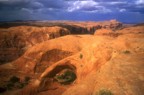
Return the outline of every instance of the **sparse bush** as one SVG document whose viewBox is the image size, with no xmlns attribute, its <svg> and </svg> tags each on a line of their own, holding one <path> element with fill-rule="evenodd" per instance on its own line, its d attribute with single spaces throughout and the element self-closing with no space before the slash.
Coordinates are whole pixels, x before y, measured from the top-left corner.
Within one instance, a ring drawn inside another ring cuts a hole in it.
<svg viewBox="0 0 144 95">
<path fill-rule="evenodd" d="M 20 78 L 16 77 L 17 76 L 12 76 L 9 80 L 6 86 L 8 91 L 9 90 L 10 90 L 16 87 L 15 84 L 21 83 L 20 82 Z"/>
<path fill-rule="evenodd" d="M 95 94 L 98 95 L 113 95 L 113 93 L 109 90 L 105 89 L 101 89 L 98 93 Z"/>
<path fill-rule="evenodd" d="M 15 83 L 20 81 L 20 78 L 16 77 L 17 76 L 12 76 L 9 81 L 10 82 Z"/>
<path fill-rule="evenodd" d="M 20 78 L 16 77 L 17 76 L 12 76 L 9 80 L 6 86 L 7 90 L 20 89 L 27 85 L 30 79 L 30 77 L 25 77 L 25 78 L 23 82 L 20 82 Z"/>
<path fill-rule="evenodd" d="M 81 53 L 79 57 L 80 57 L 81 60 L 83 57 L 83 55 Z"/>
<path fill-rule="evenodd" d="M 11 90 L 13 88 L 14 84 L 14 83 L 9 82 L 6 86 L 7 90 Z"/>
<path fill-rule="evenodd" d="M 123 53 L 128 54 L 130 54 L 130 51 L 129 50 L 125 50 L 124 52 L 123 50 Z"/>
<path fill-rule="evenodd" d="M 15 83 L 15 87 L 20 89 L 24 87 L 25 86 L 24 83 Z"/>
<path fill-rule="evenodd" d="M 72 82 L 76 79 L 76 74 L 72 71 L 68 69 L 65 70 L 61 72 L 63 73 L 61 73 L 56 75 L 55 78 L 59 83 L 64 84 L 68 84 Z"/>
</svg>

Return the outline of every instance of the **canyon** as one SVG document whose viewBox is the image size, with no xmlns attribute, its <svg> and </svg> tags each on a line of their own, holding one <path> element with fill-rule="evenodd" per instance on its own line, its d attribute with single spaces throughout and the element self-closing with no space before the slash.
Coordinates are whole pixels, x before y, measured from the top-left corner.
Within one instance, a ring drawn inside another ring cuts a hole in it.
<svg viewBox="0 0 144 95">
<path fill-rule="evenodd" d="M 122 23 L 115 20 L 109 20 L 111 21 L 93 22 L 85 22 L 63 21 L 39 21 L 17 22 L 10 22 L 0 23 L 0 65 L 0 94 L 5 95 L 104 95 L 102 93 L 108 93 L 106 95 L 143 95 L 144 91 L 144 84 L 143 86 L 144 78 L 143 74 L 144 60 L 144 24 L 135 25 L 131 25 L 127 26 Z"/>
</svg>

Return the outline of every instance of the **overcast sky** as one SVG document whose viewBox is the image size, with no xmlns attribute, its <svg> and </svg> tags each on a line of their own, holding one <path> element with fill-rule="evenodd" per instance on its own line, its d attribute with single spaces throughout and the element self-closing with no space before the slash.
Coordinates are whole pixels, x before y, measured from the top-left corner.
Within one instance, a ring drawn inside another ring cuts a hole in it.
<svg viewBox="0 0 144 95">
<path fill-rule="evenodd" d="M 126 22 L 130 23 L 137 22 L 144 22 L 144 0 L 0 0 L 0 21 L 23 20 L 68 20 L 87 21 L 98 21 L 105 20 L 116 19 L 122 22 Z"/>
</svg>

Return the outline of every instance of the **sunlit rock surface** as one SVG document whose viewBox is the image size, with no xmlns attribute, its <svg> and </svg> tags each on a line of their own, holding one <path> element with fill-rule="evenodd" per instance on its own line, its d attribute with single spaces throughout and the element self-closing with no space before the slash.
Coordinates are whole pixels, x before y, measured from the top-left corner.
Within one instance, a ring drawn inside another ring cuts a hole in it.
<svg viewBox="0 0 144 95">
<path fill-rule="evenodd" d="M 23 54 L 18 58 L 14 61 L 12 61 L 6 64 L 0 65 L 0 87 L 2 95 L 96 95 L 102 91 L 107 91 L 116 95 L 143 95 L 144 91 L 144 86 L 143 84 L 144 78 L 143 74 L 144 70 L 144 35 L 143 25 L 138 26 L 133 26 L 121 29 L 114 30 L 108 28 L 96 30 L 94 35 L 90 34 L 80 35 L 68 35 L 45 41 L 32 46 Z M 9 84 L 10 80 L 14 76 L 20 78 L 19 82 L 14 82 L 11 86 L 13 89 L 6 90 L 9 88 Z M 68 80 L 73 80 L 70 82 L 65 84 Z M 20 88 L 16 85 L 24 85 Z M 27 84 L 25 84 L 25 80 L 27 79 Z"/>
</svg>

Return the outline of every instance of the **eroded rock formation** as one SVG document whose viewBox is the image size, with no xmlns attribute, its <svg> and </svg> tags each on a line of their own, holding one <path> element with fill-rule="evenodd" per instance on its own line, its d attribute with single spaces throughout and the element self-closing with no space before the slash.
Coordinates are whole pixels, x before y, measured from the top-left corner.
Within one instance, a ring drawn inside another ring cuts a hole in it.
<svg viewBox="0 0 144 95">
<path fill-rule="evenodd" d="M 144 92 L 142 84 L 144 80 L 143 72 L 144 72 L 143 66 L 144 58 L 144 36 L 143 27 L 135 26 L 136 27 L 125 28 L 118 31 L 116 29 L 114 33 L 122 33 L 118 36 L 110 36 L 113 34 L 113 30 L 105 29 L 101 29 L 105 31 L 98 30 L 101 32 L 96 31 L 96 35 L 69 35 L 62 37 L 57 38 L 42 42 L 32 46 L 20 57 L 16 60 L 6 64 L 0 65 L 0 92 L 4 95 L 95 95 L 103 90 L 107 93 L 112 93 L 115 95 L 143 95 Z M 15 76 L 17 82 L 11 83 L 14 85 L 8 85 L 10 80 Z M 19 88 L 19 84 L 21 87 L 21 84 L 24 84 L 23 87 Z M 29 80 L 25 85 L 25 80 Z M 6 90 L 10 87 L 14 89 Z M 5 44 L 8 46 L 9 48 L 9 44 Z M 12 46 L 16 47 L 15 45 Z"/>
<path fill-rule="evenodd" d="M 6 29 L 1 29 L 0 36 L 0 63 L 7 62 L 11 61 L 17 58 L 22 55 L 25 51 L 26 50 L 30 47 L 42 42 L 59 37 L 70 34 L 69 30 L 57 26 L 53 27 L 40 27 L 24 26 L 16 26 L 18 27 L 13 27 Z"/>
</svg>

